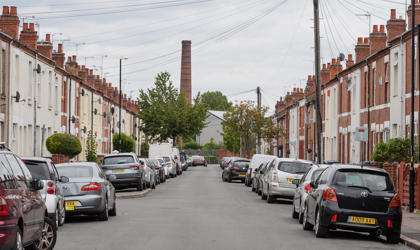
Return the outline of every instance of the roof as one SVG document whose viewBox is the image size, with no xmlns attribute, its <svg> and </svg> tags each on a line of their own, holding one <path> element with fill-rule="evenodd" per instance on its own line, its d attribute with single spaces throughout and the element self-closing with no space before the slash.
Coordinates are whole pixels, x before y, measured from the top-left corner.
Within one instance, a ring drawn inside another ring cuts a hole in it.
<svg viewBox="0 0 420 250">
<path fill-rule="evenodd" d="M 224 114 L 227 112 L 223 111 L 217 111 L 209 110 L 208 113 L 223 121 L 225 120 L 224 118 Z"/>
</svg>

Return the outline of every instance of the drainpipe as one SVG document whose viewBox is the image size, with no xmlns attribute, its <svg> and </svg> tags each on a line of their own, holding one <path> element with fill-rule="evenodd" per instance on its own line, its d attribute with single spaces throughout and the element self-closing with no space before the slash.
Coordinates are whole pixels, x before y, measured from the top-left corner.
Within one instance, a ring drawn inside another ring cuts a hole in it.
<svg viewBox="0 0 420 250">
<path fill-rule="evenodd" d="M 34 136 L 34 141 L 33 156 L 36 156 L 37 134 L 36 128 L 37 118 L 37 87 L 38 77 L 38 73 L 37 71 L 35 75 L 34 90 L 34 118 L 33 122 Z M 35 64 L 34 64 L 37 70 L 38 53 L 36 51 L 35 58 Z"/>
<path fill-rule="evenodd" d="M 370 121 L 370 66 L 368 62 L 368 59 L 366 59 L 366 63 L 368 68 L 367 77 L 367 89 L 368 87 L 367 94 L 367 113 L 368 135 L 367 148 L 366 146 L 367 152 L 366 157 L 366 161 L 369 161 L 370 145 L 370 134 L 371 130 Z"/>
<path fill-rule="evenodd" d="M 8 91 L 8 95 L 7 104 L 9 108 L 8 109 L 8 116 L 7 114 L 8 120 L 8 125 L 7 123 L 8 129 L 8 138 L 7 143 L 8 141 L 8 147 L 11 148 L 12 134 L 13 114 L 13 104 L 11 96 L 12 96 L 11 86 L 12 78 L 12 45 L 13 41 L 12 39 L 9 43 L 9 74 Z"/>
<path fill-rule="evenodd" d="M 68 92 L 69 97 L 68 100 L 69 98 L 68 105 L 68 134 L 71 134 L 71 85 L 72 81 L 70 73 L 69 76 L 68 74 L 70 80 L 69 81 L 69 94 Z"/>
</svg>

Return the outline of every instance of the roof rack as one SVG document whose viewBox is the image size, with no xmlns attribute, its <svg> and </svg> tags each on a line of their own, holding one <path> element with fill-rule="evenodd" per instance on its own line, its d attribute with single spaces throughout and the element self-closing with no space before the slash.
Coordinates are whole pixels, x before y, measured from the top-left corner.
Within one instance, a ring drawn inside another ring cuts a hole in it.
<svg viewBox="0 0 420 250">
<path fill-rule="evenodd" d="M 6 150 L 11 152 L 11 150 L 5 145 L 8 143 L 4 142 L 0 142 L 0 150 Z"/>
</svg>

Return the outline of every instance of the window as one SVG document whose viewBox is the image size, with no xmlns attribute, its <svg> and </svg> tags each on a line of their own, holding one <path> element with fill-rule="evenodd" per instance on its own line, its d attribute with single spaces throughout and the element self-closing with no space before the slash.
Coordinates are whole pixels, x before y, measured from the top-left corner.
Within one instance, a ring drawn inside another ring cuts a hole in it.
<svg viewBox="0 0 420 250">
<path fill-rule="evenodd" d="M 0 63 L 0 67 L 1 65 L 0 72 L 1 72 L 0 77 L 0 93 L 3 94 L 4 94 L 4 85 L 6 81 L 6 53 L 5 49 L 3 49 L 1 50 Z"/>
<path fill-rule="evenodd" d="M 14 86 L 15 84 L 15 89 L 18 90 L 21 88 L 19 86 L 20 82 L 20 72 L 21 74 L 19 67 L 20 69 L 19 65 L 20 67 L 19 59 L 19 55 L 15 55 L 15 67 L 14 71 L 15 75 L 15 79 Z"/>
<path fill-rule="evenodd" d="M 288 173 L 297 174 L 302 174 L 306 172 L 311 166 L 312 165 L 308 163 L 294 162 L 280 162 L 278 165 L 278 170 Z"/>
<path fill-rule="evenodd" d="M 17 185 L 17 189 L 27 189 L 26 181 L 25 176 L 19 164 L 14 156 L 10 154 L 6 154 L 6 156 L 5 156 L 14 175 L 16 180 Z"/>
<path fill-rule="evenodd" d="M 32 175 L 26 166 L 20 158 L 15 156 L 14 158 L 15 158 L 20 166 L 25 177 L 28 188 L 29 187 L 31 186 L 31 182 L 33 181 Z"/>
<path fill-rule="evenodd" d="M 66 166 L 62 166 L 57 168 L 57 170 L 60 176 L 65 176 L 69 178 L 91 177 L 93 176 L 93 171 L 92 167 L 88 166 L 81 166 L 73 165 L 70 165 Z"/>
<path fill-rule="evenodd" d="M 398 78 L 399 72 L 398 67 L 398 63 L 396 63 L 393 68 L 393 95 L 396 96 L 400 93 L 398 93 L 399 89 L 398 87 L 399 81 L 399 76 Z M 396 58 L 398 58 L 397 55 Z"/>
<path fill-rule="evenodd" d="M 11 170 L 7 161 L 4 155 L 0 155 L 0 186 L 4 189 L 15 189 L 17 188 L 17 184 L 12 171 Z"/>
<path fill-rule="evenodd" d="M 386 173 L 380 173 L 382 172 L 364 170 L 356 169 L 343 169 L 336 172 L 334 179 L 334 184 L 345 187 L 353 188 L 366 189 L 370 191 L 393 191 L 394 189 L 393 185 L 389 177 Z"/>
<path fill-rule="evenodd" d="M 371 98 L 370 99 L 371 105 L 375 106 L 376 104 L 376 93 L 375 95 L 376 89 L 377 77 L 376 68 L 373 68 L 373 80 L 371 86 L 371 95 L 370 93 Z"/>
<path fill-rule="evenodd" d="M 59 101 L 60 100 L 58 90 L 58 86 L 55 86 L 54 97 L 54 109 L 55 113 L 58 113 Z"/>
<path fill-rule="evenodd" d="M 364 91 L 364 95 L 361 96 L 364 96 L 363 101 L 363 107 L 367 107 L 368 101 L 367 102 L 368 98 L 367 92 L 368 84 L 368 74 L 369 73 L 365 72 L 364 77 L 364 88 L 362 90 L 362 94 Z"/>
<path fill-rule="evenodd" d="M 27 97 L 30 98 L 32 97 L 32 88 L 34 76 L 34 70 L 32 61 L 29 61 L 28 66 L 28 76 L 27 93 Z"/>
<path fill-rule="evenodd" d="M 52 108 L 52 92 L 53 94 L 52 89 L 52 71 L 49 71 L 48 87 L 48 107 L 51 108 Z"/>
<path fill-rule="evenodd" d="M 385 63 L 385 83 L 389 83 L 389 63 L 387 63 L 389 62 Z"/>
</svg>

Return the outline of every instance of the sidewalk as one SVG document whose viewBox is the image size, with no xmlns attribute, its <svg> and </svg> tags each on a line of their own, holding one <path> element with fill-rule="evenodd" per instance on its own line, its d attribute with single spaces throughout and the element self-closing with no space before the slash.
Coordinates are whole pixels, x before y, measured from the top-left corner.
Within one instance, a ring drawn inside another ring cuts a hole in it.
<svg viewBox="0 0 420 250">
<path fill-rule="evenodd" d="M 402 243 L 412 248 L 420 250 L 420 212 L 416 213 L 410 213 L 407 211 L 403 209 L 403 217 L 401 231 L 401 239 Z"/>
<path fill-rule="evenodd" d="M 130 190 L 120 190 L 116 192 L 116 198 L 119 199 L 120 199 L 139 198 L 144 197 L 150 192 L 153 190 L 149 188 L 147 189 L 142 191 Z"/>
</svg>

